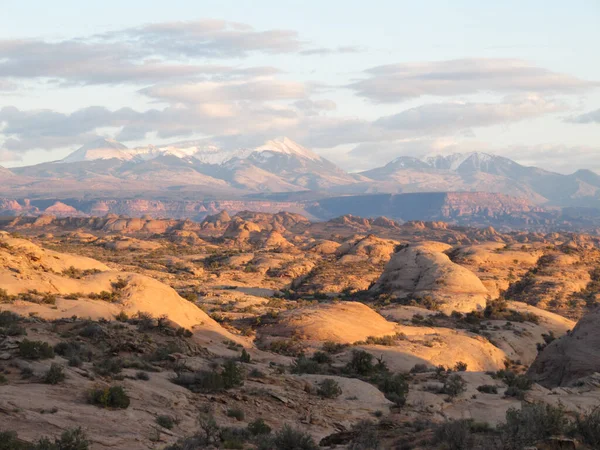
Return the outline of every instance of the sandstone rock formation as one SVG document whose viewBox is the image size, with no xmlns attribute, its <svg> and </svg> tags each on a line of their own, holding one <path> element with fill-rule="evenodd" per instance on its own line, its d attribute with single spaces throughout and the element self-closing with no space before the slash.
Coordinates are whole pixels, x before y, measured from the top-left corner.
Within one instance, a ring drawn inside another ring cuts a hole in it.
<svg viewBox="0 0 600 450">
<path fill-rule="evenodd" d="M 583 317 L 569 334 L 550 343 L 538 356 L 529 369 L 528 374 L 532 380 L 548 388 L 571 385 L 580 379 L 600 372 L 600 310 L 598 309 Z"/>
<path fill-rule="evenodd" d="M 452 262 L 448 256 L 440 251 L 444 247 L 438 243 L 433 244 L 423 243 L 418 245 L 410 245 L 403 248 L 393 255 L 384 272 L 373 287 L 372 291 L 390 292 L 400 297 L 406 297 L 413 296 L 417 298 L 428 296 L 440 304 L 440 310 L 446 313 L 454 311 L 467 312 L 485 308 L 488 291 L 476 275 L 467 269 Z"/>
</svg>

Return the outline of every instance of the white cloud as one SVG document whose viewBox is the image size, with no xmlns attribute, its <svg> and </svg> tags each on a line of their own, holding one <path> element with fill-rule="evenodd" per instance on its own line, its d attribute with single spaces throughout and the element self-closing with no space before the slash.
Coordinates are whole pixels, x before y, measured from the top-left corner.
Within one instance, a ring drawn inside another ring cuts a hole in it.
<svg viewBox="0 0 600 450">
<path fill-rule="evenodd" d="M 567 119 L 568 122 L 584 124 L 589 123 L 600 123 L 600 109 L 595 110 Z"/>
<path fill-rule="evenodd" d="M 468 59 L 414 63 L 404 63 L 375 67 L 366 71 L 368 78 L 354 82 L 348 86 L 360 96 L 379 103 L 399 102 L 428 95 L 437 96 L 451 96 L 490 92 L 499 93 L 525 92 L 570 93 L 582 92 L 599 86 L 598 82 L 586 81 L 570 75 L 558 73 L 533 65 L 525 61 L 514 59 L 499 59 L 472 58 Z"/>
</svg>

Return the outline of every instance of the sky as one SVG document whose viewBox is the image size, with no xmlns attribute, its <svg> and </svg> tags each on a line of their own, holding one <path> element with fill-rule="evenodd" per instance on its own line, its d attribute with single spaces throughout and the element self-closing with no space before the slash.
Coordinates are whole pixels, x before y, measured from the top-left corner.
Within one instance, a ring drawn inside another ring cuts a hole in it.
<svg viewBox="0 0 600 450">
<path fill-rule="evenodd" d="M 296 0 L 109 1 L 104 2 L 0 0 L 0 165 L 11 167 L 57 160 L 99 137 L 113 138 L 129 146 L 156 145 L 193 140 L 216 144 L 224 148 L 253 147 L 277 136 L 287 136 L 348 170 L 358 171 L 380 166 L 399 156 L 425 157 L 432 154 L 480 151 L 508 157 L 522 163 L 568 174 L 582 167 L 600 172 L 600 5 L 597 0 L 553 1 L 421 1 Z"/>
</svg>

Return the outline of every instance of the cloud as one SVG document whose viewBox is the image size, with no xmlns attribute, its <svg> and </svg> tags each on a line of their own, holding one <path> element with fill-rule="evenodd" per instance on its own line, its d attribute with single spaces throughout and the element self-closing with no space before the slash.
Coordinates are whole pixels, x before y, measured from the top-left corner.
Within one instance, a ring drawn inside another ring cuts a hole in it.
<svg viewBox="0 0 600 450">
<path fill-rule="evenodd" d="M 114 128 L 114 138 L 127 141 L 144 140 L 151 132 L 164 139 L 185 138 L 198 135 L 224 140 L 239 139 L 242 135 L 249 141 L 260 141 L 276 135 L 287 135 L 309 146 L 323 148 L 351 144 L 394 141 L 465 133 L 475 128 L 516 122 L 565 109 L 564 104 L 535 96 L 508 97 L 497 103 L 458 103 L 454 102 L 427 104 L 371 121 L 356 117 L 323 115 L 319 112 L 335 109 L 335 103 L 329 100 L 314 100 L 307 97 L 305 85 L 287 81 L 261 80 L 249 82 L 202 83 L 153 87 L 142 91 L 154 99 L 169 103 L 167 107 L 138 111 L 128 108 L 112 110 L 99 106 L 84 108 L 67 114 L 49 110 L 20 110 L 14 107 L 0 108 L 0 134 L 6 136 L 3 148 L 13 151 L 25 151 L 37 148 L 50 149 L 84 143 L 103 129 Z"/>
<path fill-rule="evenodd" d="M 158 100 L 179 103 L 187 103 L 224 102 L 240 100 L 247 101 L 264 101 L 289 100 L 303 98 L 308 95 L 308 89 L 304 83 L 271 79 L 254 79 L 243 81 L 213 82 L 200 82 L 183 84 L 163 85 L 158 85 L 140 90 L 142 94 Z"/>
<path fill-rule="evenodd" d="M 583 114 L 567 119 L 568 122 L 575 123 L 583 124 L 592 123 L 600 123 L 600 109 L 596 109 L 598 110 L 591 111 L 587 113 Z"/>
<path fill-rule="evenodd" d="M 196 21 L 160 23 L 113 31 L 92 36 L 82 36 L 70 39 L 54 41 L 41 39 L 16 39 L 0 40 L 0 78 L 57 80 L 63 84 L 108 84 L 127 83 L 144 84 L 176 79 L 202 78 L 219 80 L 272 75 L 281 71 L 271 66 L 245 67 L 204 63 L 205 59 L 245 58 L 254 53 L 276 54 L 281 53 L 300 53 L 310 50 L 305 42 L 300 40 L 295 30 L 256 30 L 248 25 L 218 20 L 201 20 Z M 353 51 L 354 47 L 339 47 L 335 49 L 319 49 L 323 51 L 346 53 Z"/>
<path fill-rule="evenodd" d="M 435 133 L 447 133 L 468 128 L 511 123 L 566 109 L 566 104 L 546 99 L 538 96 L 530 95 L 525 97 L 509 98 L 499 103 L 464 103 L 452 102 L 428 104 L 409 109 L 393 115 L 383 117 L 377 120 L 374 124 L 386 129 L 395 130 L 413 131 L 417 130 Z"/>
<path fill-rule="evenodd" d="M 532 65 L 528 62 L 516 59 L 498 59 L 472 58 L 468 59 L 415 63 L 404 63 L 374 67 L 366 71 L 368 78 L 357 81 L 347 86 L 361 96 L 378 103 L 388 103 L 399 102 L 428 95 L 437 96 L 452 96 L 491 92 L 504 94 L 518 92 L 571 93 L 581 92 L 600 86 L 598 82 L 586 81 L 570 75 L 558 73 Z"/>
<path fill-rule="evenodd" d="M 0 93 L 3 92 L 11 92 L 16 90 L 18 86 L 16 85 L 18 84 L 9 81 L 3 80 L 0 79 Z"/>
<path fill-rule="evenodd" d="M 336 48 L 326 48 L 324 47 L 307 49 L 300 51 L 300 55 L 308 55 L 306 56 L 314 55 L 325 56 L 338 53 L 339 54 L 346 54 L 359 53 L 363 51 L 360 46 L 340 46 Z"/>
<path fill-rule="evenodd" d="M 131 42 L 140 43 L 143 48 L 152 48 L 155 52 L 173 57 L 205 57 L 220 58 L 245 57 L 252 52 L 275 53 L 292 53 L 300 51 L 305 44 L 300 40 L 296 31 L 290 30 L 271 30 L 257 31 L 249 25 L 218 20 L 207 19 L 205 20 L 172 22 L 152 24 L 105 34 L 98 36 L 105 40 L 119 40 L 126 38 Z"/>
<path fill-rule="evenodd" d="M 209 77 L 230 78 L 273 75 L 280 71 L 275 68 L 266 66 L 248 68 L 209 64 L 175 63 L 156 58 L 150 54 L 150 50 L 136 47 L 125 43 L 103 43 L 74 40 L 55 42 L 49 42 L 34 40 L 0 40 L 0 78 L 27 79 L 25 78 L 56 79 L 65 84 L 105 84 L 158 82 L 166 79 L 198 77 Z"/>
</svg>

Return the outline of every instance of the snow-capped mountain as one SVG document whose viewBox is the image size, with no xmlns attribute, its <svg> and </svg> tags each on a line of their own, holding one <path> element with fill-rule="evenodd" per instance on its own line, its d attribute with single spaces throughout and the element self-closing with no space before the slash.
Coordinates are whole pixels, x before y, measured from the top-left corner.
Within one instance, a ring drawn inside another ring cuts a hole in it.
<svg viewBox="0 0 600 450">
<path fill-rule="evenodd" d="M 479 152 L 433 156 L 422 159 L 406 156 L 399 156 L 385 165 L 359 174 L 349 174 L 318 154 L 284 137 L 270 140 L 259 146 L 228 149 L 219 147 L 204 140 L 180 142 L 168 145 L 150 145 L 132 148 L 110 139 L 100 139 L 85 145 L 61 161 L 14 168 L 0 172 L 7 185 L 22 193 L 25 185 L 32 192 L 44 193 L 62 190 L 93 195 L 118 191 L 120 195 L 143 195 L 148 192 L 185 192 L 217 198 L 229 198 L 258 193 L 279 193 L 302 192 L 310 197 L 337 194 L 477 191 L 507 194 L 528 199 L 541 204 L 586 206 L 600 204 L 600 176 L 590 171 L 579 171 L 570 175 L 562 175 L 534 167 L 526 167 L 504 157 Z"/>
<path fill-rule="evenodd" d="M 254 161 L 264 163 L 274 156 L 285 155 L 289 157 L 300 158 L 313 161 L 324 161 L 320 156 L 286 137 L 280 137 L 266 142 L 262 145 L 254 148 L 224 149 L 212 144 L 208 144 L 204 141 L 187 141 L 161 146 L 150 145 L 141 147 L 129 148 L 115 140 L 101 138 L 87 144 L 77 150 L 66 157 L 60 162 L 67 163 L 114 159 L 126 161 L 139 160 L 149 160 L 162 156 L 169 155 L 181 158 L 191 157 L 205 164 L 222 164 L 235 158 L 245 159 L 251 156 Z"/>
<path fill-rule="evenodd" d="M 345 172 L 326 159 L 286 137 L 281 137 L 267 141 L 258 147 L 227 149 L 202 141 L 189 141 L 160 146 L 151 145 L 133 148 L 129 148 L 113 140 L 99 139 L 84 146 L 51 167 L 44 167 L 43 174 L 58 173 L 62 176 L 66 173 L 82 176 L 91 172 L 106 175 L 147 180 L 155 179 L 160 183 L 172 178 L 172 182 L 201 179 L 203 185 L 212 179 L 227 183 L 234 188 L 253 191 L 282 192 L 307 189 L 318 190 L 335 186 L 352 184 L 356 182 L 356 177 Z"/>
<path fill-rule="evenodd" d="M 125 160 L 129 160 L 133 158 L 133 156 L 128 148 L 124 145 L 112 139 L 108 139 L 100 138 L 83 146 L 63 159 L 62 162 L 67 163 L 71 163 L 87 161 L 116 159 Z"/>
</svg>

